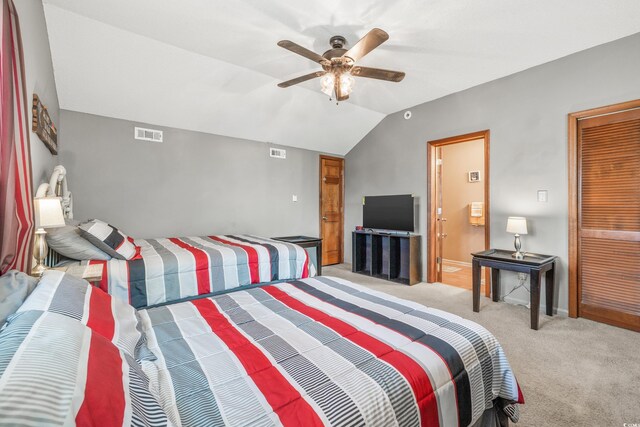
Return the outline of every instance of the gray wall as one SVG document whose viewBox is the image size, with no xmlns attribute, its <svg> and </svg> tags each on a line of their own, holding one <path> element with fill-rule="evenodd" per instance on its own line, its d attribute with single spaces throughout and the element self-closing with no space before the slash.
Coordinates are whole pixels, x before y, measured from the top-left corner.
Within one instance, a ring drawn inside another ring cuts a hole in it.
<svg viewBox="0 0 640 427">
<path fill-rule="evenodd" d="M 362 223 L 361 196 L 366 195 L 412 193 L 419 197 L 420 209 L 417 232 L 423 236 L 422 255 L 423 278 L 426 278 L 426 141 L 487 129 L 491 131 L 490 171 L 491 185 L 491 246 L 511 249 L 514 237 L 505 232 L 507 215 L 527 216 L 531 233 L 523 238 L 523 248 L 528 251 L 559 255 L 560 259 L 556 304 L 561 312 L 567 311 L 568 212 L 567 113 L 640 98 L 640 33 L 626 38 L 581 52 L 525 71 L 411 108 L 414 117 L 405 121 L 402 112 L 389 115 L 346 155 L 345 236 L 350 236 L 354 226 Z M 503 274 L 503 291 L 509 291 L 517 281 L 514 274 Z M 528 303 L 528 294 L 522 289 L 511 295 L 514 302 Z M 537 203 L 536 194 L 539 189 L 549 190 L 548 203 Z M 352 242 L 345 240 L 345 253 L 350 259 Z"/>
<path fill-rule="evenodd" d="M 33 93 L 37 94 L 47 108 L 54 123 L 59 129 L 59 106 L 55 83 L 49 43 L 42 1 L 38 0 L 21 0 L 14 2 L 18 13 L 22 36 L 25 65 L 25 79 L 28 102 L 30 107 Z M 57 163 L 56 156 L 52 155 L 35 133 L 31 132 L 30 136 L 33 178 L 34 190 L 43 182 L 47 182 L 54 167 Z"/>
<path fill-rule="evenodd" d="M 288 147 L 286 160 L 270 158 L 267 144 L 221 136 L 167 128 L 63 110 L 61 114 L 60 157 L 69 174 L 69 183 L 74 199 L 74 214 L 77 219 L 99 218 L 109 222 L 136 238 L 161 237 L 223 233 L 254 233 L 266 236 L 301 234 L 318 235 L 318 157 L 320 153 Z M 164 142 L 156 143 L 133 140 L 134 125 L 164 130 Z M 292 202 L 292 194 L 298 195 L 298 202 Z"/>
</svg>

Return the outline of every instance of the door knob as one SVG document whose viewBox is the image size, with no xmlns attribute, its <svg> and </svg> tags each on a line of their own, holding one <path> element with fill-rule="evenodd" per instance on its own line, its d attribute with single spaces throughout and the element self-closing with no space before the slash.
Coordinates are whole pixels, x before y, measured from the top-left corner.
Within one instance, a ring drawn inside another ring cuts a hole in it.
<svg viewBox="0 0 640 427">
<path fill-rule="evenodd" d="M 322 219 L 326 221 L 328 218 L 325 216 L 323 216 Z"/>
</svg>

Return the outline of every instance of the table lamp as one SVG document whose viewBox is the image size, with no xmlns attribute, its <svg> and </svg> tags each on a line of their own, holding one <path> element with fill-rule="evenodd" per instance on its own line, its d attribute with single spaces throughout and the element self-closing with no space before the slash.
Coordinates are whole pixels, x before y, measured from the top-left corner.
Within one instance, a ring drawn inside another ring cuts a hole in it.
<svg viewBox="0 0 640 427">
<path fill-rule="evenodd" d="M 45 236 L 46 234 L 45 228 L 53 228 L 65 226 L 65 223 L 60 198 L 54 197 L 34 198 L 35 218 L 36 224 L 34 257 L 38 261 L 32 272 L 33 275 L 41 275 L 46 268 L 44 261 L 48 252 L 48 247 Z"/>
<path fill-rule="evenodd" d="M 525 254 L 520 251 L 521 247 L 520 235 L 527 235 L 527 225 L 526 218 L 522 217 L 508 217 L 506 232 L 515 234 L 515 239 L 514 244 L 516 252 L 511 255 L 517 259 L 523 259 Z"/>
</svg>

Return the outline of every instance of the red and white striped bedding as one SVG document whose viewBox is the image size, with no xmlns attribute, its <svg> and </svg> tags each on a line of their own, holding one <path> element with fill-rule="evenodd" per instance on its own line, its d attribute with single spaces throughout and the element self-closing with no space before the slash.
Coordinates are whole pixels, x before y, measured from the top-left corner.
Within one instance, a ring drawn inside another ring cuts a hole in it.
<svg viewBox="0 0 640 427">
<path fill-rule="evenodd" d="M 517 418 L 517 403 L 523 403 L 522 394 L 501 347 L 495 338 L 481 326 L 451 314 L 370 290 L 341 279 L 321 277 L 257 287 L 202 299 L 138 311 L 151 349 L 158 359 L 144 365 L 152 381 L 152 388 L 171 422 L 185 426 L 256 426 L 261 425 L 308 426 L 331 425 L 421 426 L 468 426 L 474 423 L 497 402 L 503 402 L 512 417 Z"/>
<path fill-rule="evenodd" d="M 146 348 L 144 335 L 140 329 L 137 311 L 131 305 L 111 296 L 83 280 L 56 270 L 46 270 L 41 277 L 37 286 L 24 303 L 18 308 L 17 313 L 33 310 L 54 312 L 70 317 L 87 326 L 110 341 L 121 350 L 139 360 L 153 357 Z"/>
<path fill-rule="evenodd" d="M 149 381 L 138 363 L 129 355 L 116 347 L 104 337 L 71 317 L 56 313 L 31 310 L 15 314 L 0 334 L 0 425 L 15 426 L 98 426 L 105 427 L 128 426 L 164 426 L 169 424 L 165 413 L 149 390 Z"/>
<path fill-rule="evenodd" d="M 315 271 L 304 248 L 297 245 L 254 236 L 240 235 L 217 235 L 213 236 L 152 239 L 136 239 L 134 243 L 140 247 L 140 257 L 130 260 L 90 261 L 90 264 L 104 264 L 101 288 L 110 294 L 127 301 L 136 308 L 174 301 L 189 297 L 222 292 L 252 284 L 312 277 Z"/>
</svg>

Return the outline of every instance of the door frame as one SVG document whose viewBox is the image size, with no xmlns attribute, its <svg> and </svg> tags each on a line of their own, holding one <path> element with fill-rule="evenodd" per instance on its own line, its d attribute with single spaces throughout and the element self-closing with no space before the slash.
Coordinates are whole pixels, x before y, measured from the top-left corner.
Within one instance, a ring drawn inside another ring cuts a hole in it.
<svg viewBox="0 0 640 427">
<path fill-rule="evenodd" d="M 427 198 L 429 206 L 427 213 L 427 235 L 428 239 L 427 248 L 427 283 L 434 283 L 437 279 L 436 248 L 437 243 L 436 232 L 437 234 L 436 187 L 436 148 L 448 145 L 467 142 L 480 139 L 484 139 L 484 198 L 485 220 L 485 250 L 490 249 L 490 133 L 489 129 L 470 133 L 436 140 L 427 141 Z M 485 295 L 490 296 L 490 273 L 488 269 L 485 269 Z"/>
<path fill-rule="evenodd" d="M 569 246 L 568 250 L 569 308 L 569 317 L 575 318 L 579 316 L 579 238 L 578 234 L 579 208 L 578 204 L 580 191 L 580 170 L 578 150 L 578 120 L 621 112 L 628 110 L 640 108 L 640 99 L 635 100 L 581 111 L 568 114 L 568 212 L 568 219 L 569 231 L 568 240 Z"/>
<path fill-rule="evenodd" d="M 323 221 L 322 218 L 322 170 L 322 159 L 333 160 L 337 160 L 342 163 L 341 174 L 341 210 L 340 214 L 341 218 L 340 237 L 340 264 L 344 262 L 344 227 L 345 223 L 344 218 L 344 205 L 345 183 L 344 173 L 345 171 L 345 160 L 343 157 L 339 157 L 326 155 L 320 155 L 319 158 L 319 210 L 319 215 L 318 219 L 319 223 L 319 234 L 321 239 L 323 239 L 322 228 Z"/>
</svg>

